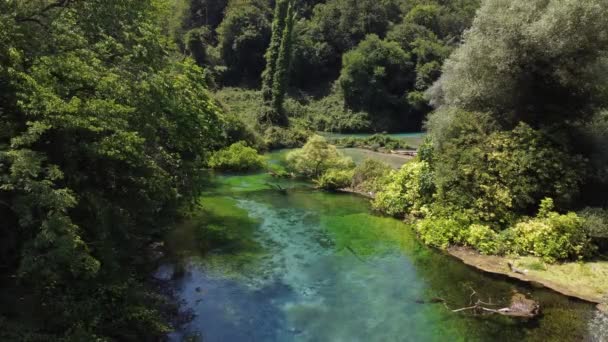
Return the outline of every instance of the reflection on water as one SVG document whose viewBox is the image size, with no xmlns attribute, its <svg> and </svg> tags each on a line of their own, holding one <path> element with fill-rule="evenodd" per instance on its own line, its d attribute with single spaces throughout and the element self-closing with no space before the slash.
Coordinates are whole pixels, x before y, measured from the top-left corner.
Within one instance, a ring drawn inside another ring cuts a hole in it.
<svg viewBox="0 0 608 342">
<path fill-rule="evenodd" d="M 592 305 L 572 300 L 545 290 L 522 288 L 511 282 L 479 273 L 439 252 L 420 245 L 409 227 L 397 220 L 372 215 L 366 200 L 355 196 L 323 193 L 284 181 L 283 187 L 294 189 L 285 194 L 271 189 L 265 175 L 217 177 L 215 187 L 202 198 L 203 209 L 192 221 L 175 230 L 167 241 L 183 274 L 174 281 L 174 286 L 183 303 L 183 309 L 195 313 L 193 320 L 169 336 L 174 341 L 197 336 L 206 341 L 571 341 L 601 341 L 600 328 L 606 326 L 606 317 L 597 315 Z M 544 315 L 536 321 L 524 322 L 502 317 L 475 317 L 452 313 L 441 304 L 419 304 L 435 297 L 444 298 L 452 307 L 466 306 L 472 288 L 494 303 L 506 304 L 513 290 L 525 292 L 542 303 Z M 159 270 L 158 276 L 170 277 L 171 266 Z M 597 331 L 595 335 L 589 333 L 590 329 Z"/>
</svg>

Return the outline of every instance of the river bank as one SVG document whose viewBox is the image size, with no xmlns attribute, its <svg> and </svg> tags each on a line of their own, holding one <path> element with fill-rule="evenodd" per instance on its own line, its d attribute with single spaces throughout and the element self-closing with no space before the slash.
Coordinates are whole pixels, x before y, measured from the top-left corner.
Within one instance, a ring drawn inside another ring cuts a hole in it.
<svg viewBox="0 0 608 342">
<path fill-rule="evenodd" d="M 545 264 L 540 258 L 513 256 L 507 257 L 492 255 L 483 255 L 469 248 L 463 247 L 451 247 L 446 250 L 448 254 L 481 271 L 495 274 L 499 274 L 525 282 L 535 286 L 541 285 L 561 294 L 596 304 L 599 310 L 606 312 L 608 299 L 608 261 L 600 261 L 574 262 L 556 264 Z M 509 265 L 510 261 L 517 270 L 524 270 L 523 274 L 512 271 Z"/>
</svg>

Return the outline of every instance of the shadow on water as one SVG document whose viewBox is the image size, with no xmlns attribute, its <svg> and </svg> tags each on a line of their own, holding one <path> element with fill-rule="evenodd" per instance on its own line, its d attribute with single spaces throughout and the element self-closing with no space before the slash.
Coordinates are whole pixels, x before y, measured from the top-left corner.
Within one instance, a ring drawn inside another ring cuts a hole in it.
<svg viewBox="0 0 608 342">
<path fill-rule="evenodd" d="M 409 226 L 397 220 L 373 215 L 366 200 L 357 196 L 324 193 L 291 181 L 282 181 L 287 193 L 281 193 L 268 186 L 268 175 L 214 176 L 215 185 L 201 198 L 201 208 L 190 221 L 175 229 L 167 239 L 167 245 L 174 255 L 163 268 L 183 303 L 183 309 L 194 313 L 194 319 L 169 336 L 171 340 L 179 341 L 189 336 L 196 336 L 205 341 L 548 341 L 602 341 L 601 337 L 589 335 L 590 327 L 599 332 L 602 322 L 591 305 L 575 301 L 546 290 L 529 288 L 502 278 L 480 273 L 440 252 L 421 245 Z M 506 306 L 513 291 L 523 292 L 541 302 L 544 314 L 538 320 L 522 321 L 500 316 L 475 316 L 451 313 L 442 303 L 432 304 L 429 299 L 441 297 L 452 307 L 467 306 L 472 288 L 485 300 Z M 174 265 L 181 265 L 180 275 L 175 277 Z"/>
</svg>

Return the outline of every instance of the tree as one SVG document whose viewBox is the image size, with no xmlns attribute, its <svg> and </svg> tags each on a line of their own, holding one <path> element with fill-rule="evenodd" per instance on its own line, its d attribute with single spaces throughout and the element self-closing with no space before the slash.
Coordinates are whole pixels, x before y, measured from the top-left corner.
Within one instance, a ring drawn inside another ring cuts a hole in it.
<svg viewBox="0 0 608 342">
<path fill-rule="evenodd" d="M 278 117 L 274 121 L 281 125 L 287 125 L 287 119 L 284 113 L 283 105 L 286 91 L 287 92 L 289 71 L 291 61 L 293 41 L 293 30 L 295 19 L 294 6 L 290 3 L 286 15 L 285 26 L 283 31 L 279 53 L 276 62 L 276 70 L 273 78 L 272 99 L 271 107 Z"/>
<path fill-rule="evenodd" d="M 330 144 L 321 136 L 315 135 L 309 139 L 303 148 L 290 152 L 287 156 L 287 161 L 289 168 L 298 174 L 306 177 L 317 178 L 330 169 L 335 169 L 342 170 L 354 167 L 352 159 L 346 157 L 334 146 Z"/>
<path fill-rule="evenodd" d="M 283 126 L 288 125 L 288 119 L 284 112 L 283 104 L 288 84 L 289 71 L 292 57 L 293 35 L 293 31 L 295 20 L 295 7 L 292 1 L 288 0 L 276 2 L 275 15 L 271 43 L 266 53 L 266 68 L 262 76 L 262 94 L 265 104 L 260 117 L 267 123 Z"/>
<path fill-rule="evenodd" d="M 608 64 L 604 56 L 608 48 L 608 23 L 603 19 L 608 13 L 608 4 L 600 0 L 584 1 L 505 1 L 493 0 L 484 2 L 476 17 L 472 28 L 465 35 L 464 43 L 446 62 L 443 75 L 436 88 L 435 103 L 467 110 L 493 112 L 501 124 L 512 128 L 521 120 L 535 127 L 551 126 L 569 121 L 588 118 L 608 100 L 606 92 L 608 79 L 604 77 Z"/>
<path fill-rule="evenodd" d="M 179 207 L 193 200 L 200 191 L 200 173 L 208 154 L 222 143 L 220 128 L 223 124 L 220 113 L 207 95 L 202 71 L 191 59 L 175 58 L 175 46 L 171 44 L 163 23 L 170 13 L 166 3 L 154 1 L 85 1 L 25 2 L 0 2 L 0 128 L 0 234 L 3 249 L 0 253 L 1 277 L 16 275 L 18 285 L 9 281 L 6 290 L 10 295 L 0 298 L 0 320 L 3 324 L 0 340 L 97 340 L 119 338 L 125 340 L 151 340 L 163 335 L 169 330 L 156 307 L 160 299 L 144 285 L 140 271 L 143 256 L 134 257 L 133 251 L 142 251 L 175 220 Z M 17 294 L 33 304 L 26 312 L 5 300 Z"/>
<path fill-rule="evenodd" d="M 334 80 L 338 76 L 341 65 L 341 56 L 346 52 L 354 47 L 369 34 L 375 34 L 384 37 L 391 23 L 399 20 L 401 12 L 399 11 L 398 0 L 330 0 L 324 3 L 317 4 L 310 19 L 303 22 L 296 28 L 298 32 L 296 46 L 296 60 L 300 63 L 308 63 L 312 64 L 306 69 L 319 75 L 314 75 L 316 80 L 315 85 L 320 81 Z M 302 84 L 307 83 L 306 79 L 310 75 L 304 75 L 296 79 Z"/>
<path fill-rule="evenodd" d="M 445 207 L 449 207 L 470 210 L 474 218 L 483 222 L 494 223 L 502 227 L 508 226 L 517 215 L 529 215 L 535 212 L 538 203 L 545 197 L 553 197 L 562 209 L 574 203 L 585 175 L 584 171 L 586 162 L 580 155 L 571 154 L 556 143 L 545 133 L 535 130 L 525 123 L 520 123 L 514 130 L 500 130 L 488 114 L 464 112 L 460 111 L 452 113 L 451 124 L 439 132 L 432 126 L 433 136 L 442 137 L 436 144 L 433 159 L 433 163 L 437 193 L 437 201 Z"/>
<path fill-rule="evenodd" d="M 267 4 L 264 0 L 253 0 L 251 1 L 231 1 L 226 9 L 224 19 L 217 29 L 219 54 L 227 69 L 224 79 L 225 83 L 231 85 L 258 85 L 264 66 L 264 54 L 271 38 L 271 28 L 269 20 L 270 11 Z"/>
<path fill-rule="evenodd" d="M 407 118 L 402 114 L 407 113 L 408 109 L 405 97 L 407 91 L 413 87 L 414 81 L 414 71 L 410 56 L 401 49 L 397 43 L 384 41 L 375 35 L 370 35 L 356 48 L 343 56 L 343 67 L 338 81 L 343 91 L 346 106 L 355 111 L 366 111 L 371 114 L 370 118 L 375 128 L 382 130 L 397 130 L 408 126 Z M 416 127 L 420 122 L 410 123 L 409 127 Z"/>
<path fill-rule="evenodd" d="M 277 66 L 277 61 L 281 48 L 289 4 L 289 1 L 285 0 L 278 0 L 275 5 L 275 11 L 272 26 L 272 35 L 270 44 L 265 54 L 266 62 L 266 68 L 262 76 L 262 92 L 263 100 L 268 103 L 272 101 L 273 83 Z"/>
</svg>

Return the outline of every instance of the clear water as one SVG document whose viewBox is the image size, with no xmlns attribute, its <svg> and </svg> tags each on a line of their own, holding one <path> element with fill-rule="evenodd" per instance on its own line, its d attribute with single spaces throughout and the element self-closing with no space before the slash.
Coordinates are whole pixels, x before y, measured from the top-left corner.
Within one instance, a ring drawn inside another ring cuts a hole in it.
<svg viewBox="0 0 608 342">
<path fill-rule="evenodd" d="M 175 268 L 184 271 L 172 281 L 184 309 L 195 317 L 168 337 L 174 342 L 191 338 L 206 341 L 606 341 L 601 332 L 606 327 L 606 317 L 597 314 L 592 305 L 572 300 L 543 289 L 531 289 L 501 278 L 480 273 L 441 253 L 420 244 L 409 226 L 397 220 L 373 215 L 366 200 L 357 196 L 319 192 L 303 184 L 284 180 L 280 186 L 290 190 L 280 191 L 272 184 L 277 181 L 261 174 L 211 177 L 209 191 L 201 200 L 202 208 L 191 220 L 172 232 L 167 241 L 174 257 L 159 269 L 159 277 L 169 277 Z M 428 303 L 433 297 L 442 297 L 453 308 L 467 306 L 473 288 L 487 301 L 506 305 L 513 291 L 520 291 L 540 301 L 544 314 L 539 319 L 527 322 L 496 316 L 476 316 L 454 313 L 441 304 Z"/>
</svg>

